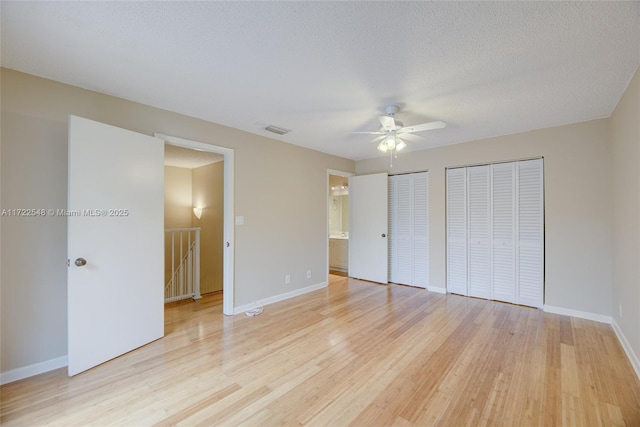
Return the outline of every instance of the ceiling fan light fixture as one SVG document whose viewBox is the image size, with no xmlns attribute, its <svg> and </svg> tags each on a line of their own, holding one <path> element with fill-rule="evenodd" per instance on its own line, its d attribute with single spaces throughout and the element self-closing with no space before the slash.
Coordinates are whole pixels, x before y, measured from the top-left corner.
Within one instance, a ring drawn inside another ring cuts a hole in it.
<svg viewBox="0 0 640 427">
<path fill-rule="evenodd" d="M 411 141 L 419 141 L 424 138 L 417 135 L 413 135 L 413 133 L 444 128 L 447 124 L 439 120 L 405 127 L 403 123 L 395 119 L 395 115 L 399 110 L 399 106 L 395 105 L 387 105 L 384 110 L 386 115 L 377 117 L 381 126 L 377 132 L 354 132 L 352 133 L 379 135 L 370 142 L 377 143 L 377 150 L 383 153 L 389 153 L 390 157 L 390 166 L 393 166 L 393 158 L 397 158 L 398 152 L 406 148 L 407 144 L 403 138 L 406 138 Z"/>
</svg>

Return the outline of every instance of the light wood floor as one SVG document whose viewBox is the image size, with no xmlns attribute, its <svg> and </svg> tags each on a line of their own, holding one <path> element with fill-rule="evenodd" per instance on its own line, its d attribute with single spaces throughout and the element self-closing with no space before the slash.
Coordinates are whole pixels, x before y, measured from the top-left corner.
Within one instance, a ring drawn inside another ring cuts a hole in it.
<svg viewBox="0 0 640 427">
<path fill-rule="evenodd" d="M 250 319 L 243 315 L 224 317 L 220 293 L 199 300 L 177 303 L 166 309 L 166 337 L 70 379 L 64 368 L 1 387 L 2 426 L 70 425 L 76 426 L 99 425 L 143 426 L 147 425 L 254 426 L 295 425 L 336 426 L 409 426 L 452 425 L 559 426 L 640 425 L 640 383 L 609 325 L 545 313 L 534 309 L 450 295 L 443 295 L 396 285 L 382 286 L 332 275 L 329 288 L 265 307 L 262 315 Z"/>
</svg>

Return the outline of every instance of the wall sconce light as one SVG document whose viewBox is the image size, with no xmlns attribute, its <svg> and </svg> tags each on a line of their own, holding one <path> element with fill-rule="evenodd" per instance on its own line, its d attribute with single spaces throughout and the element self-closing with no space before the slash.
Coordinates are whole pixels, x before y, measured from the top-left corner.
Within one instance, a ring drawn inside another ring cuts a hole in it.
<svg viewBox="0 0 640 427">
<path fill-rule="evenodd" d="M 200 219 L 202 214 L 202 208 L 198 208 L 194 207 L 193 210 L 193 212 L 197 219 Z"/>
</svg>

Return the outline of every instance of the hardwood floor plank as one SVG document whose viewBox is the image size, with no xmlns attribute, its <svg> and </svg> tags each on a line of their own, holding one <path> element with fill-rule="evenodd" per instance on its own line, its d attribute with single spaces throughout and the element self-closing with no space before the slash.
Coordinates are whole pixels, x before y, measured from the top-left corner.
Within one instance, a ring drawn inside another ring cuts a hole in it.
<svg viewBox="0 0 640 427">
<path fill-rule="evenodd" d="M 401 285 L 379 285 L 343 277 L 331 278 L 328 288 L 266 306 L 260 317 L 222 315 L 222 293 L 210 294 L 197 301 L 183 301 L 167 305 L 165 312 L 165 337 L 70 379 L 64 368 L 0 387 L 0 422 L 4 426 L 121 425 L 128 426 L 219 425 L 272 426 L 305 425 L 402 426 L 631 426 L 640 425 L 640 383 L 609 325 L 547 313 L 535 309 L 453 295 L 443 295 Z"/>
<path fill-rule="evenodd" d="M 233 384 L 223 389 L 214 393 L 199 401 L 194 403 L 190 402 L 188 406 L 155 424 L 153 426 L 172 426 L 183 420 L 188 418 L 201 410 L 218 402 L 233 393 L 241 389 L 241 387 L 237 384 Z"/>
</svg>

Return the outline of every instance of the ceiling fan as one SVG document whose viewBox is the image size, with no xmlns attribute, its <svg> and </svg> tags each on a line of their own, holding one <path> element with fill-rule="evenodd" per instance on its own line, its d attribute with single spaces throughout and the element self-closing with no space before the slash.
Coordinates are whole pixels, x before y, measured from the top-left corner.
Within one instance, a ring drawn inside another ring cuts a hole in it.
<svg viewBox="0 0 640 427">
<path fill-rule="evenodd" d="M 378 142 L 378 150 L 384 153 L 389 152 L 392 157 L 397 157 L 397 153 L 407 146 L 404 140 L 413 141 L 419 141 L 425 138 L 412 133 L 436 129 L 444 128 L 447 124 L 441 121 L 436 121 L 405 127 L 403 123 L 394 119 L 395 114 L 399 111 L 399 107 L 395 105 L 385 107 L 386 116 L 382 116 L 378 117 L 381 124 L 380 130 L 376 132 L 353 132 L 360 134 L 380 135 L 370 142 Z"/>
</svg>

